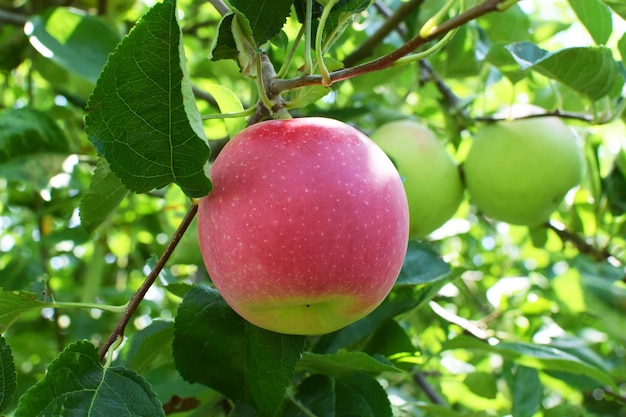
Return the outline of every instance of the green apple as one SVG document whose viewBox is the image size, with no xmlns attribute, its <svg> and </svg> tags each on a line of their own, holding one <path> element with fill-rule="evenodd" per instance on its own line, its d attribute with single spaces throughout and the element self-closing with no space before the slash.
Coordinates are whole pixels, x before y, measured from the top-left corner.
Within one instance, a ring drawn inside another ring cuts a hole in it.
<svg viewBox="0 0 626 417">
<path fill-rule="evenodd" d="M 408 200 L 410 217 L 410 238 L 415 239 L 422 238 L 441 226 L 453 216 L 463 198 L 464 189 L 458 166 L 445 149 L 442 144 L 429 129 L 414 121 L 408 120 L 400 120 L 391 122 L 381 126 L 371 135 L 372 139 L 383 149 L 396 165 L 397 169 L 404 180 L 404 185 Z"/>
<path fill-rule="evenodd" d="M 567 192 L 581 181 L 584 164 L 582 153 L 574 133 L 562 120 L 556 117 L 540 117 L 485 124 L 478 129 L 463 166 L 466 184 L 473 202 L 482 212 L 493 219 L 520 225 L 536 226 L 548 220 L 551 214 L 559 205 Z"/>
<path fill-rule="evenodd" d="M 379 305 L 392 288 L 402 266 L 408 243 L 408 206 L 400 175 L 384 152 L 365 135 L 345 123 L 325 118 L 303 118 L 299 119 L 266 121 L 248 127 L 231 139 L 217 157 L 211 169 L 213 191 L 199 200 L 198 217 L 199 244 L 207 270 L 213 282 L 227 303 L 244 318 L 257 326 L 280 333 L 308 335 L 320 335 L 342 328 L 365 316 Z"/>
</svg>

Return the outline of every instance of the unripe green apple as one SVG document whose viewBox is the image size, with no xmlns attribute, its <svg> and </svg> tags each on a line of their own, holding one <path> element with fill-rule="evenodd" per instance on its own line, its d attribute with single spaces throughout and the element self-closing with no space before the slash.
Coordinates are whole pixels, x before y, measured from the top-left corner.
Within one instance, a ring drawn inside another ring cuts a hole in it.
<svg viewBox="0 0 626 417">
<path fill-rule="evenodd" d="M 447 152 L 442 144 L 428 128 L 414 121 L 408 120 L 399 120 L 382 125 L 370 136 L 391 158 L 403 178 L 409 206 L 410 220 L 410 238 L 415 239 L 422 238 L 441 226 L 453 216 L 463 198 L 464 188 L 458 167 L 456 163 Z"/>
<path fill-rule="evenodd" d="M 574 133 L 561 119 L 554 117 L 542 117 L 499 122 L 481 126 L 476 134 L 463 166 L 466 184 L 473 202 L 485 214 L 491 218 L 513 224 L 535 226 L 547 220 L 563 199 L 566 193 L 580 182 L 584 164 L 582 153 Z"/>
<path fill-rule="evenodd" d="M 323 118 L 302 118 L 298 119 L 266 121 L 250 126 L 232 138 L 217 157 L 210 171 L 215 189 L 199 201 L 198 219 L 199 243 L 205 264 L 213 282 L 227 303 L 244 318 L 262 328 L 286 334 L 319 335 L 339 329 L 365 316 L 381 303 L 392 287 L 401 269 L 408 242 L 408 206 L 400 176 L 388 157 L 364 134 L 342 122 Z"/>
</svg>

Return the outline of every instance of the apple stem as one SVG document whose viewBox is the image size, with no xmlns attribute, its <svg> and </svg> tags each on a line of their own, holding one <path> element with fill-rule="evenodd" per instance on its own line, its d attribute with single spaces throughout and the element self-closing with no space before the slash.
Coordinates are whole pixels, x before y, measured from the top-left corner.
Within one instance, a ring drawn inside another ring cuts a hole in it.
<svg viewBox="0 0 626 417">
<path fill-rule="evenodd" d="M 123 338 L 125 328 L 149 289 L 153 284 L 167 262 L 197 213 L 198 206 L 194 203 L 190 208 L 177 229 L 172 236 L 164 251 L 140 287 L 131 298 L 114 329 L 100 349 L 99 353 L 100 361 L 104 360 L 110 347 L 116 343 L 118 339 Z"/>
</svg>

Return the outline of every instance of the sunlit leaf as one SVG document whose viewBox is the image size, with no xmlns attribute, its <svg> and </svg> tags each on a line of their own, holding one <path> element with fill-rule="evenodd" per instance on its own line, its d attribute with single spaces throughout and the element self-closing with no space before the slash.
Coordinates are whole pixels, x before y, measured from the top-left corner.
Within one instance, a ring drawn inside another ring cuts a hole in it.
<svg viewBox="0 0 626 417">
<path fill-rule="evenodd" d="M 227 88 L 216 84 L 203 84 L 202 87 L 205 90 L 214 98 L 218 105 L 221 113 L 228 113 L 241 112 L 243 107 L 240 101 L 234 92 Z M 242 117 L 235 118 L 228 118 L 224 120 L 228 134 L 231 138 L 246 127 L 246 120 Z"/>
<path fill-rule="evenodd" d="M 626 19 L 626 3 L 623 2 L 623 0 L 602 0 L 604 4 L 608 6 L 623 19 Z"/>
<path fill-rule="evenodd" d="M 90 187 L 81 200 L 79 211 L 82 226 L 90 232 L 96 229 L 111 213 L 123 200 L 128 195 L 128 190 L 114 174 L 110 170 L 108 163 L 103 159 L 99 159 L 91 181 Z"/>
<path fill-rule="evenodd" d="M 609 8 L 598 0 L 568 0 L 570 5 L 576 14 L 578 18 L 583 24 L 594 40 L 599 45 L 605 45 L 612 33 L 612 16 Z"/>
<path fill-rule="evenodd" d="M 25 26 L 25 30 L 30 39 L 32 45 L 45 57 L 49 58 L 63 68 L 78 75 L 95 84 L 101 71 L 105 64 L 108 57 L 120 40 L 119 36 L 115 29 L 104 20 L 96 17 L 74 8 L 59 8 L 50 9 L 49 13 L 34 16 Z"/>
<path fill-rule="evenodd" d="M 522 69 L 531 69 L 562 83 L 594 100 L 598 100 L 613 91 L 617 83 L 623 84 L 618 66 L 610 49 L 603 47 L 576 47 L 564 49 L 550 53 L 530 43 L 522 42 L 509 45 L 507 48 L 511 53 Z"/>
</svg>

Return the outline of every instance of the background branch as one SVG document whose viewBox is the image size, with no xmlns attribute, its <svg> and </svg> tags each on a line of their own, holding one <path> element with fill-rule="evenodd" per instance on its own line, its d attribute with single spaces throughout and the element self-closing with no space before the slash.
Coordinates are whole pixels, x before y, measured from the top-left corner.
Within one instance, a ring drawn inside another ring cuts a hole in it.
<svg viewBox="0 0 626 417">
<path fill-rule="evenodd" d="M 413 379 L 416 383 L 424 392 L 427 396 L 434 404 L 443 405 L 447 405 L 443 399 L 430 383 L 427 380 L 423 372 L 419 371 L 413 374 Z"/>
<path fill-rule="evenodd" d="M 582 237 L 569 231 L 563 227 L 557 224 L 553 221 L 548 221 L 545 225 L 547 229 L 554 231 L 563 242 L 569 242 L 573 244 L 580 253 L 586 254 L 591 256 L 597 260 L 604 260 L 612 256 L 606 248 L 601 249 L 594 246 L 588 242 Z"/>
</svg>

